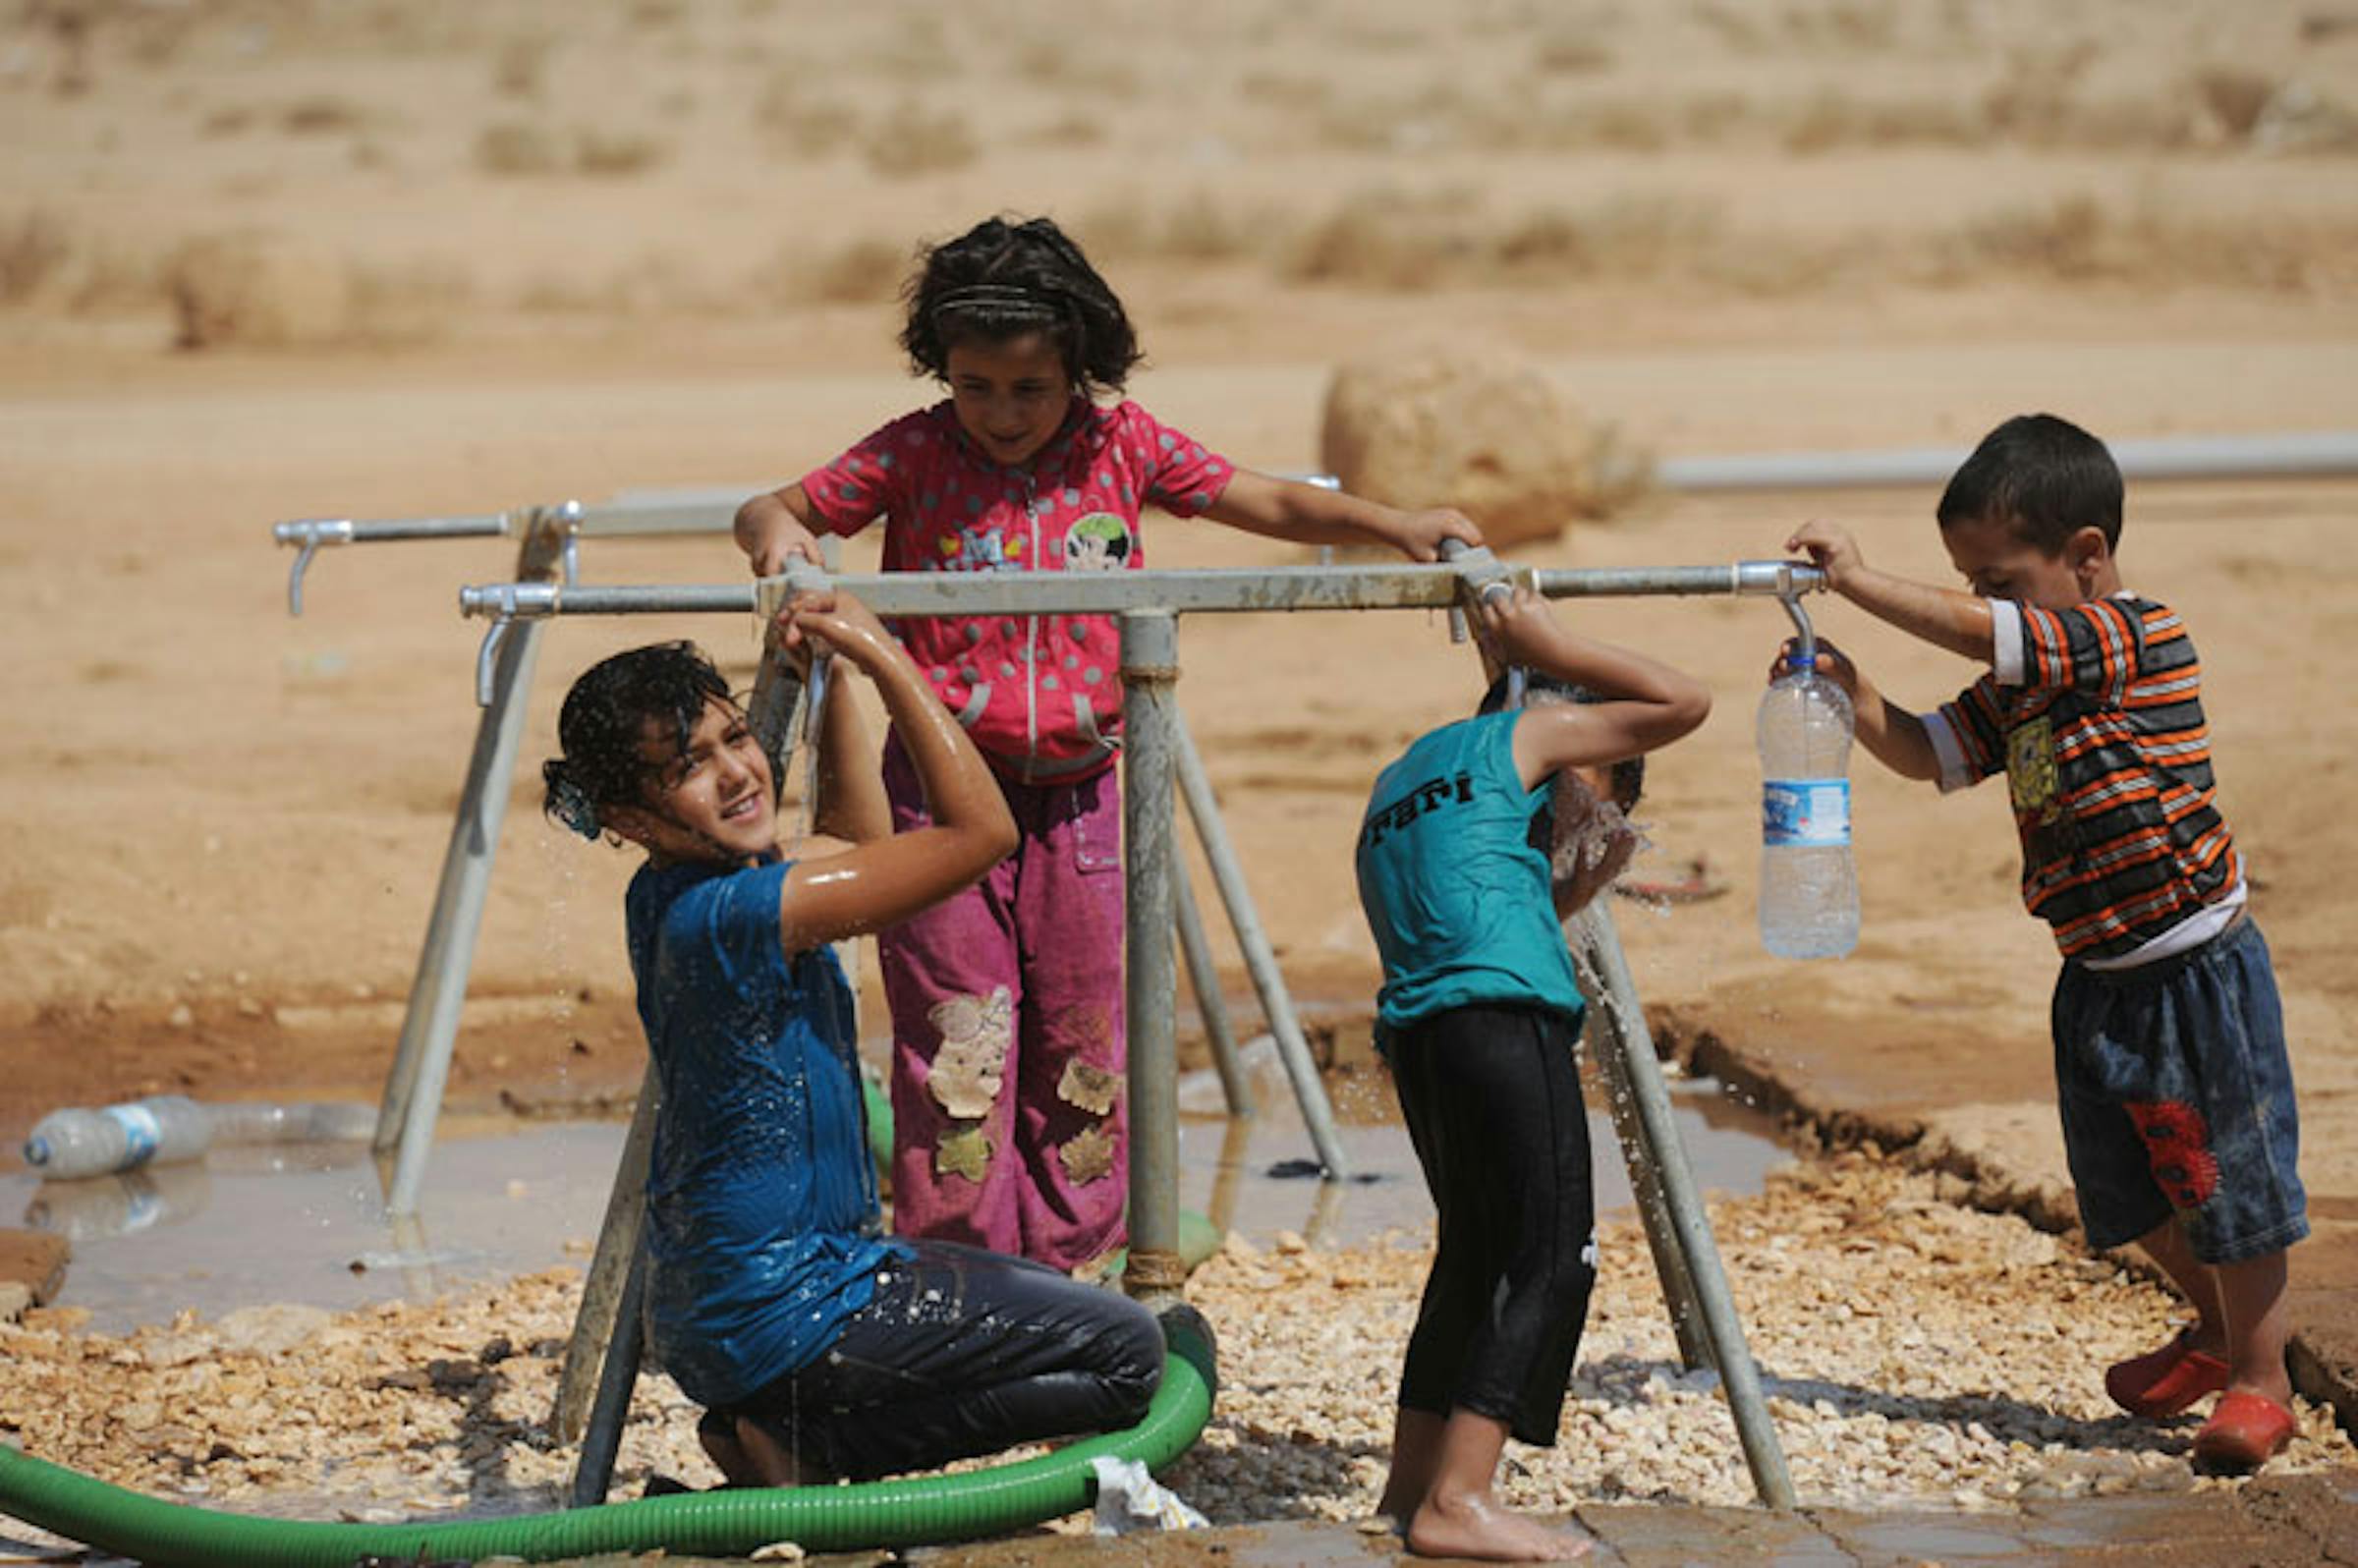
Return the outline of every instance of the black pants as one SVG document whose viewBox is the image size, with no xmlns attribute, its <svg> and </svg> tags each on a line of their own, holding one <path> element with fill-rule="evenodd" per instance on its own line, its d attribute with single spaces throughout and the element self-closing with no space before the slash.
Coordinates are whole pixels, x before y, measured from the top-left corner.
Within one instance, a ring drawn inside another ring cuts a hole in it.
<svg viewBox="0 0 2358 1568">
<path fill-rule="evenodd" d="M 803 1459 L 853 1481 L 918 1470 L 1038 1439 L 1126 1428 L 1142 1418 L 1160 1379 L 1164 1347 L 1159 1325 L 1144 1307 L 1115 1291 L 1082 1283 L 1039 1263 L 950 1243 L 916 1241 L 914 1257 L 882 1267 L 874 1294 L 818 1360 L 718 1414 L 762 1420 Z"/>
<path fill-rule="evenodd" d="M 1405 1360 L 1398 1402 L 1405 1409 L 1443 1414 L 1458 1407 L 1505 1423 L 1515 1439 L 1539 1446 L 1553 1444 L 1593 1285 L 1594 1200 L 1587 1122 L 1575 1057 L 1572 1020 L 1539 1009 L 1469 1007 L 1444 1012 L 1389 1037 L 1387 1048 L 1407 1127 L 1438 1211 L 1438 1246 Z"/>
</svg>

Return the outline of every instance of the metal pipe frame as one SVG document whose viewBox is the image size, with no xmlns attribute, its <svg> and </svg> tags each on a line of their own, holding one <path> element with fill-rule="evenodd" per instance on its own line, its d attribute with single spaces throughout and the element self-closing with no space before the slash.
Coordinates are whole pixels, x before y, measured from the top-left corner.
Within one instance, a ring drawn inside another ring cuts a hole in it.
<svg viewBox="0 0 2358 1568">
<path fill-rule="evenodd" d="M 1125 725 L 1124 812 L 1128 889 L 1126 920 L 1131 1241 L 1124 1287 L 1151 1305 L 1179 1291 L 1174 928 L 1179 917 L 1172 883 L 1173 779 L 1183 787 L 1217 875 L 1226 837 L 1171 691 L 1178 675 L 1177 623 L 1180 611 L 1402 608 L 1451 609 L 1500 580 L 1522 579 L 1549 597 L 1732 594 L 1773 596 L 1798 615 L 1797 595 L 1825 587 L 1818 569 L 1789 561 L 1737 562 L 1730 566 L 1512 573 L 1483 549 L 1435 566 L 1318 567 L 1268 571 L 1139 572 L 1110 575 L 830 574 L 798 562 L 786 577 L 750 585 L 603 588 L 528 581 L 460 590 L 462 614 L 493 617 L 492 639 L 520 619 L 532 623 L 560 614 L 752 612 L 802 587 L 848 588 L 883 615 L 1109 613 L 1121 616 Z M 1761 1500 L 1774 1508 L 1794 1507 L 1794 1493 L 1701 1203 L 1696 1194 L 1629 976 L 1605 911 L 1586 912 L 1589 957 L 1619 1027 L 1619 1064 L 1627 1077 L 1647 1165 L 1678 1258 L 1659 1263 L 1673 1315 L 1695 1317 L 1722 1380 Z M 1302 1103 L 1330 1178 L 1345 1170 L 1314 1067 Z M 1243 898 L 1229 908 L 1248 953 L 1259 923 Z M 618 1324 L 606 1358 L 607 1383 L 612 1377 L 634 1324 Z M 502 670 L 535 628 L 528 623 L 525 640 L 500 651 Z"/>
<path fill-rule="evenodd" d="M 1297 1020 L 1273 951 L 1263 928 L 1239 862 L 1228 839 L 1207 772 L 1175 702 L 1170 717 L 1177 779 L 1209 868 L 1229 913 L 1232 926 L 1327 1181 L 1344 1181 L 1351 1173 L 1317 1067 Z"/>
<path fill-rule="evenodd" d="M 1470 551 L 1452 563 L 1136 571 L 1099 574 L 1027 573 L 896 573 L 829 574 L 799 562 L 783 577 L 733 585 L 596 586 L 519 582 L 461 588 L 460 614 L 499 622 L 559 616 L 758 612 L 767 601 L 804 588 L 831 588 L 853 592 L 880 616 L 1119 614 L 1132 609 L 1161 609 L 1177 613 L 1453 608 L 1459 603 L 1459 584 L 1473 577 L 1528 582 L 1546 597 L 1760 595 L 1814 591 L 1824 587 L 1823 572 L 1807 563 L 1773 560 L 1693 567 L 1506 571 L 1486 551 Z"/>
<path fill-rule="evenodd" d="M 1220 983 L 1184 863 L 1175 858 L 1172 877 L 1173 897 L 1182 956 L 1230 1117 L 1247 1118 L 1258 1112 L 1251 1081 L 1241 1065 Z"/>
<path fill-rule="evenodd" d="M 528 626 L 502 649 L 494 671 L 493 700 L 482 713 L 396 1051 L 383 1094 L 373 1144 L 379 1153 L 399 1146 L 387 1198 L 388 1211 L 396 1217 L 416 1214 L 466 989 L 526 717 L 525 698 L 536 659 L 538 627 Z M 517 570 L 527 580 L 543 580 L 561 569 L 567 542 L 562 515 L 549 514 L 527 532 Z"/>
<path fill-rule="evenodd" d="M 1598 1003 L 1607 1014 L 1607 1034 L 1616 1050 L 1645 1142 L 1654 1157 L 1654 1173 L 1714 1369 L 1718 1372 L 1757 1494 L 1771 1509 L 1789 1510 L 1797 1506 L 1797 1498 L 1734 1304 L 1705 1207 L 1684 1151 L 1650 1033 L 1609 911 L 1594 900 L 1566 924 L 1580 934 L 1583 957 L 1601 983 Z M 1665 1292 L 1677 1308 L 1672 1281 L 1664 1278 Z"/>
<path fill-rule="evenodd" d="M 562 1444 L 582 1438 L 627 1291 L 629 1268 L 639 1253 L 646 1206 L 646 1186 L 661 1093 L 660 1076 L 650 1055 L 619 1160 L 562 1367 L 549 1420 L 550 1433 Z"/>
<path fill-rule="evenodd" d="M 1178 723 L 1172 689 L 1178 676 L 1177 616 L 1167 609 L 1141 609 L 1122 615 L 1120 639 L 1124 732 L 1123 793 L 1125 868 L 1127 1086 L 1129 1120 L 1129 1244 L 1124 1278 L 1125 1290 L 1154 1310 L 1175 1298 L 1184 1280 L 1178 1238 L 1178 1159 L 1173 943 L 1175 912 L 1172 890 L 1173 778 Z"/>
</svg>

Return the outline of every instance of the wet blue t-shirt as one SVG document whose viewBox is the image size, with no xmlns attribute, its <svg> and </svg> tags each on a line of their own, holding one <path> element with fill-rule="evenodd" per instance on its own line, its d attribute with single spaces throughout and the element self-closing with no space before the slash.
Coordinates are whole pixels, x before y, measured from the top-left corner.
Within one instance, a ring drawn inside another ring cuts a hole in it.
<svg viewBox="0 0 2358 1568">
<path fill-rule="evenodd" d="M 1384 965 L 1378 1011 L 1382 1024 L 1397 1031 L 1451 1008 L 1477 1004 L 1537 1006 L 1568 1013 L 1577 1026 L 1585 1005 L 1552 904 L 1549 859 L 1530 842 L 1533 817 L 1546 806 L 1551 780 L 1526 791 L 1513 761 L 1512 739 L 1519 711 L 1503 711 L 1448 725 L 1426 734 L 1378 777 L 1360 835 L 1355 863 L 1361 901 Z"/>
<path fill-rule="evenodd" d="M 657 1358 L 689 1396 L 706 1406 L 733 1404 L 814 1360 L 836 1339 L 843 1320 L 870 1301 L 878 1265 L 907 1250 L 877 1236 L 878 1199 L 866 1138 L 851 993 L 831 949 L 783 953 L 778 910 L 786 863 L 744 868 L 688 865 L 642 868 L 626 895 L 627 933 L 641 1015 L 663 1091 L 648 1182 L 646 1328 Z"/>
</svg>

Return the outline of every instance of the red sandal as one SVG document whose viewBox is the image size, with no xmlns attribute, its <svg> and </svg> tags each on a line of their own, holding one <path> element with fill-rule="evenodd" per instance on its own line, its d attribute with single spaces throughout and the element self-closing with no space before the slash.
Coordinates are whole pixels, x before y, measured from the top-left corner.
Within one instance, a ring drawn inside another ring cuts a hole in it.
<svg viewBox="0 0 2358 1568">
<path fill-rule="evenodd" d="M 2194 1458 L 2210 1469 L 2247 1473 L 2259 1469 L 2290 1440 L 2297 1430 L 2296 1419 L 2286 1407 L 2264 1395 L 2234 1389 L 2223 1396 L 2193 1441 Z"/>
<path fill-rule="evenodd" d="M 2115 1404 L 2131 1414 L 2152 1420 L 2178 1415 L 2209 1395 L 2226 1388 L 2230 1370 L 2221 1359 L 2194 1348 L 2190 1330 L 2185 1330 L 2162 1348 L 2111 1366 L 2105 1374 L 2105 1389 Z"/>
</svg>

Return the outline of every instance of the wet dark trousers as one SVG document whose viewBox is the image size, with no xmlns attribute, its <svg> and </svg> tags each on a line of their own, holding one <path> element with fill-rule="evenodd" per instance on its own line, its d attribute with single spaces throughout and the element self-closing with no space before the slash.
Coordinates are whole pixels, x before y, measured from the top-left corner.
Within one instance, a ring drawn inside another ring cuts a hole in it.
<svg viewBox="0 0 2358 1568">
<path fill-rule="evenodd" d="M 1039 1263 L 950 1243 L 916 1242 L 914 1258 L 889 1261 L 879 1272 L 875 1294 L 817 1360 L 724 1413 L 763 1420 L 802 1459 L 850 1481 L 927 1468 L 1033 1440 L 1129 1427 L 1143 1416 L 1162 1373 L 1163 1340 L 1152 1315 L 1118 1292 L 1085 1284 Z"/>
<path fill-rule="evenodd" d="M 1404 1364 L 1399 1400 L 1402 1407 L 1440 1415 L 1458 1407 L 1505 1423 L 1514 1438 L 1537 1446 L 1553 1443 L 1593 1287 L 1594 1198 L 1587 1120 L 1574 1052 L 1576 1025 L 1562 1014 L 1538 1009 L 1468 1007 L 1444 1012 L 1390 1036 L 1388 1050 L 1405 1120 L 1438 1211 L 1438 1247 Z"/>
</svg>

